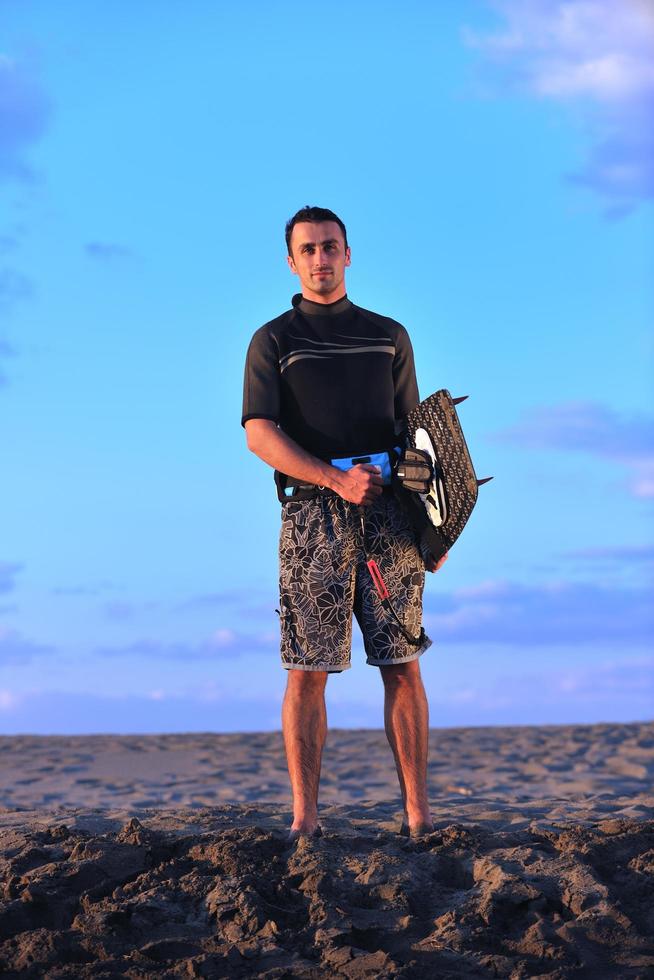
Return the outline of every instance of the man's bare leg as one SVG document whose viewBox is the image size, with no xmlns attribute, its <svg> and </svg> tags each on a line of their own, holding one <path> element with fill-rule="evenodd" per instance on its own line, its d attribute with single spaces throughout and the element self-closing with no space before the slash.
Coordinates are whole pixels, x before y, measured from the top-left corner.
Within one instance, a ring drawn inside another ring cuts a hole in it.
<svg viewBox="0 0 654 980">
<path fill-rule="evenodd" d="M 324 693 L 327 679 L 327 671 L 304 671 L 290 669 L 288 673 L 287 685 L 282 710 L 282 725 L 289 773 L 293 797 L 293 820 L 291 832 L 314 833 L 318 825 L 317 805 L 322 753 L 327 731 L 327 723 Z"/>
<path fill-rule="evenodd" d="M 386 734 L 394 756 L 402 795 L 406 822 L 411 832 L 425 832 L 433 828 L 429 806 L 427 786 L 428 728 L 428 704 L 420 673 L 419 660 L 380 668 L 385 688 L 385 709 L 384 713 Z"/>
</svg>

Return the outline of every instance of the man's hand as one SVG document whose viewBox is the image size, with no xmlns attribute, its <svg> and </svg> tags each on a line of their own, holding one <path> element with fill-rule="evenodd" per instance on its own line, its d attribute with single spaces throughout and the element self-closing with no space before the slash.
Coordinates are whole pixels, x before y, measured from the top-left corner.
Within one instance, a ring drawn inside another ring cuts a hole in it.
<svg viewBox="0 0 654 980">
<path fill-rule="evenodd" d="M 380 467 L 369 464 L 357 464 L 348 470 L 340 472 L 340 476 L 334 480 L 332 487 L 342 498 L 354 504 L 363 505 L 371 504 L 382 492 L 383 483 Z"/>
<path fill-rule="evenodd" d="M 383 484 L 380 467 L 369 464 L 357 464 L 345 472 L 306 452 L 270 420 L 256 418 L 247 421 L 245 426 L 249 449 L 265 462 L 281 472 L 307 483 L 330 488 L 346 500 L 358 505 L 371 504 L 382 491 Z"/>
<path fill-rule="evenodd" d="M 435 572 L 439 570 L 444 564 L 448 557 L 447 551 L 440 559 L 438 563 L 430 553 L 426 556 L 425 563 L 426 569 L 431 572 Z"/>
</svg>

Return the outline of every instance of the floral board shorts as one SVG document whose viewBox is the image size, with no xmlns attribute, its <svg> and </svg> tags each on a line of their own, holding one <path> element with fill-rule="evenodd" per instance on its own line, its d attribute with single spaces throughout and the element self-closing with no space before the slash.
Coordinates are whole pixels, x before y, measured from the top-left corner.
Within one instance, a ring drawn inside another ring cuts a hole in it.
<svg viewBox="0 0 654 980">
<path fill-rule="evenodd" d="M 353 612 L 362 632 L 368 665 L 382 666 L 409 662 L 419 657 L 432 643 L 426 636 L 421 646 L 411 645 L 382 606 L 366 563 L 367 558 L 375 558 L 386 583 L 395 612 L 408 631 L 415 636 L 420 632 L 425 571 L 414 533 L 398 501 L 390 492 L 385 492 L 372 504 L 365 507 L 366 553 L 363 547 L 359 508 L 338 496 L 325 494 L 301 501 L 287 501 L 282 506 L 282 523 L 279 542 L 281 655 L 283 668 L 310 671 L 340 672 L 350 667 Z"/>
</svg>

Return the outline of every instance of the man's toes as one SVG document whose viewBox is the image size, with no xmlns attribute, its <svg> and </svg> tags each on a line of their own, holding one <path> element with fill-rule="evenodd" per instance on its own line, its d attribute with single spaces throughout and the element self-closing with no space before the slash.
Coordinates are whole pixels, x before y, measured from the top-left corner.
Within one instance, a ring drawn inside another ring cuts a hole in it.
<svg viewBox="0 0 654 980">
<path fill-rule="evenodd" d="M 320 838 L 322 835 L 322 829 L 318 824 L 313 831 L 308 831 L 297 829 L 291 829 L 288 834 L 288 843 L 295 843 L 300 837 L 315 838 Z"/>
<path fill-rule="evenodd" d="M 420 823 L 410 827 L 410 837 L 413 838 L 421 837 L 434 832 L 434 825 L 431 823 Z"/>
<path fill-rule="evenodd" d="M 410 825 L 405 821 L 402 822 L 399 832 L 401 836 L 413 838 L 418 838 L 434 832 L 434 827 L 433 823 L 422 822 L 414 825 Z"/>
</svg>

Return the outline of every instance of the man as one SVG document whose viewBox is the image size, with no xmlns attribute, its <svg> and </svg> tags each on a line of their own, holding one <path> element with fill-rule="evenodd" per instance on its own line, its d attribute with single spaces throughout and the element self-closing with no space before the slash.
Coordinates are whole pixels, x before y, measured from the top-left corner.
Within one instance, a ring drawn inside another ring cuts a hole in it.
<svg viewBox="0 0 654 980">
<path fill-rule="evenodd" d="M 249 449 L 273 468 L 283 511 L 280 544 L 280 611 L 282 664 L 288 671 L 282 722 L 294 807 L 291 839 L 301 834 L 319 834 L 317 806 L 321 758 L 327 730 L 324 691 L 328 674 L 349 668 L 352 612 L 361 626 L 369 665 L 379 666 L 385 689 L 385 728 L 395 759 L 404 805 L 403 833 L 418 835 L 432 829 L 426 786 L 428 726 L 428 707 L 417 660 L 431 642 L 420 629 L 425 566 L 433 572 L 443 564 L 421 556 L 412 530 L 388 483 L 387 456 L 379 456 L 382 466 L 364 460 L 389 451 L 397 444 L 398 423 L 419 401 L 412 350 L 407 332 L 400 323 L 354 306 L 346 295 L 345 271 L 352 260 L 345 225 L 331 210 L 306 206 L 290 219 L 285 229 L 290 271 L 299 277 L 302 292 L 293 297 L 292 309 L 258 329 L 249 346 L 245 371 L 243 417 Z M 382 606 L 367 564 L 374 557 L 389 589 L 397 622 Z"/>
</svg>

